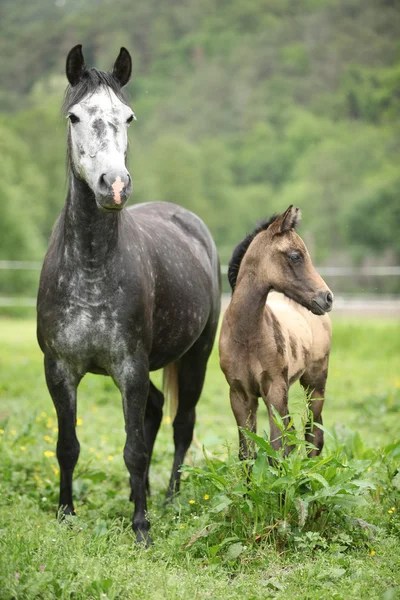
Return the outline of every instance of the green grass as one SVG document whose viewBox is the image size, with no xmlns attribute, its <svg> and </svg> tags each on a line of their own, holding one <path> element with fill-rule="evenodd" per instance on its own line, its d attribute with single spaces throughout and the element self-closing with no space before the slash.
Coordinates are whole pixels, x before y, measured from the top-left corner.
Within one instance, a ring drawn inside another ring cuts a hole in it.
<svg viewBox="0 0 400 600">
<path fill-rule="evenodd" d="M 280 544 L 272 539 L 262 543 L 241 538 L 228 510 L 215 512 L 216 491 L 209 482 L 201 445 L 205 445 L 212 464 L 225 464 L 226 481 L 235 476 L 237 444 L 236 426 L 229 406 L 227 385 L 220 371 L 216 350 L 210 360 L 205 389 L 197 412 L 196 439 L 186 459 L 201 475 L 185 474 L 181 497 L 167 510 L 161 505 L 169 476 L 173 451 L 171 425 L 165 422 L 159 432 L 152 464 L 150 514 L 154 544 L 149 550 L 136 547 L 130 525 L 132 506 L 128 500 L 128 477 L 122 457 L 124 430 L 121 402 L 117 391 L 109 378 L 87 376 L 80 386 L 78 410 L 81 453 L 75 476 L 76 517 L 69 527 L 56 522 L 58 464 L 55 457 L 56 421 L 43 376 L 42 356 L 36 344 L 34 321 L 1 320 L 0 331 L 0 598 L 72 598 L 85 600 L 93 598 L 200 599 L 206 598 L 259 599 L 267 598 L 334 599 L 363 598 L 389 600 L 400 597 L 400 504 L 394 476 L 398 465 L 386 459 L 380 449 L 400 439 L 400 329 L 398 321 L 335 321 L 333 346 L 324 417 L 328 453 L 340 446 L 350 459 L 369 459 L 367 476 L 375 485 L 375 490 L 365 492 L 367 503 L 348 514 L 371 524 L 365 528 L 331 517 L 329 532 L 318 525 L 300 533 L 294 543 Z M 227 539 L 196 537 L 213 518 Z M 296 385 L 291 391 L 291 405 L 298 423 L 303 405 L 300 387 Z M 259 432 L 268 427 L 265 409 L 260 406 Z"/>
</svg>

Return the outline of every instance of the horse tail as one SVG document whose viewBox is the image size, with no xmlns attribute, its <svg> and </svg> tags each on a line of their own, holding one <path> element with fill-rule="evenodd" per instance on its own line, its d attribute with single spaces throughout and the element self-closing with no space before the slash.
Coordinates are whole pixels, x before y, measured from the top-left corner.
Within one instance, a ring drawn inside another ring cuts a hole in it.
<svg viewBox="0 0 400 600">
<path fill-rule="evenodd" d="M 169 402 L 169 410 L 171 421 L 173 422 L 175 418 L 177 412 L 178 406 L 179 391 L 178 380 L 178 367 L 177 363 L 171 363 L 165 367 L 163 371 L 163 391 L 166 403 L 167 406 Z"/>
</svg>

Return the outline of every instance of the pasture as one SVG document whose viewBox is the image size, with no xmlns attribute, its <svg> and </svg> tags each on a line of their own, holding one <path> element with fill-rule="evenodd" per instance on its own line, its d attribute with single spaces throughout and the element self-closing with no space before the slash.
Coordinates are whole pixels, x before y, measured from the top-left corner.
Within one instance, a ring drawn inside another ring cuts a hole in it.
<svg viewBox="0 0 400 600">
<path fill-rule="evenodd" d="M 228 387 L 220 371 L 215 347 L 209 363 L 205 386 L 197 411 L 196 437 L 185 461 L 196 468 L 185 474 L 181 494 L 170 507 L 162 506 L 173 457 L 172 433 L 167 411 L 156 443 L 150 474 L 151 494 L 149 507 L 154 545 L 147 550 L 135 544 L 131 524 L 132 505 L 129 501 L 128 474 L 121 455 L 125 437 L 121 400 L 111 379 L 87 374 L 78 393 L 78 434 L 82 450 L 73 480 L 77 517 L 66 524 L 58 524 L 55 515 L 58 498 L 58 466 L 55 454 L 57 427 L 54 411 L 44 380 L 42 356 L 35 339 L 35 320 L 1 320 L 0 330 L 0 598 L 147 599 L 251 599 L 277 598 L 310 600 L 362 598 L 392 600 L 400 597 L 400 503 L 399 499 L 400 433 L 400 324 L 398 320 L 346 320 L 333 317 L 333 346 L 327 388 L 327 400 L 323 413 L 326 444 L 322 458 L 336 452 L 342 462 L 355 465 L 354 489 L 362 490 L 363 502 L 326 510 L 305 528 L 284 533 L 285 520 L 276 520 L 276 536 L 249 535 L 248 516 L 232 509 L 238 497 L 246 504 L 247 493 L 229 483 L 229 477 L 241 478 L 236 458 L 238 444 L 236 426 L 228 401 Z M 299 384 L 291 388 L 290 405 L 298 424 L 305 404 Z M 258 434 L 268 422 L 265 408 L 260 404 Z M 212 485 L 212 470 L 219 474 L 218 486 Z M 161 377 L 157 373 L 152 380 L 159 385 Z M 221 497 L 229 497 L 224 507 Z"/>
</svg>

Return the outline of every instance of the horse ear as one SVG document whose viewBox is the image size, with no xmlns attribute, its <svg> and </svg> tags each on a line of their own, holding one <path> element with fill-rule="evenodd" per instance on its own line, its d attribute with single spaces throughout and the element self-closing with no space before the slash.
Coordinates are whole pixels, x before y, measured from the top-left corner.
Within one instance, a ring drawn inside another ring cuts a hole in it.
<svg viewBox="0 0 400 600">
<path fill-rule="evenodd" d="M 78 84 L 80 80 L 85 69 L 85 65 L 82 50 L 82 45 L 78 44 L 72 48 L 68 54 L 66 62 L 66 75 L 69 82 L 72 87 Z"/>
<path fill-rule="evenodd" d="M 121 87 L 124 87 L 129 81 L 131 76 L 132 68 L 132 62 L 130 54 L 126 48 L 121 47 L 120 52 L 115 62 L 112 73 L 115 79 L 120 83 Z"/>
<path fill-rule="evenodd" d="M 295 229 L 297 225 L 301 218 L 301 213 L 300 209 L 290 205 L 286 211 L 281 215 L 277 219 L 273 224 L 274 226 L 274 233 L 283 233 Z"/>
</svg>

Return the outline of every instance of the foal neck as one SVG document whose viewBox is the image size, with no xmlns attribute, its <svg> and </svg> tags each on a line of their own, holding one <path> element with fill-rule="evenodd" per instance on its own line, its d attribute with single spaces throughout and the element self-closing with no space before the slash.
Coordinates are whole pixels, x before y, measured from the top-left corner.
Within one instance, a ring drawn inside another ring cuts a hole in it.
<svg viewBox="0 0 400 600">
<path fill-rule="evenodd" d="M 71 171 L 69 181 L 68 192 L 64 212 L 64 225 L 63 230 L 64 242 L 68 249 L 67 255 L 70 255 L 76 265 L 88 262 L 92 268 L 102 265 L 117 247 L 118 241 L 118 233 L 121 216 L 120 212 L 102 212 L 97 206 L 94 194 L 85 181 L 77 178 Z"/>
<path fill-rule="evenodd" d="M 271 288 L 270 284 L 262 273 L 261 262 L 263 255 L 263 235 L 259 234 L 250 245 L 242 260 L 233 296 L 230 304 L 231 326 L 234 326 L 236 337 L 240 340 L 244 340 L 259 336 L 264 319 L 266 300 Z"/>
</svg>

